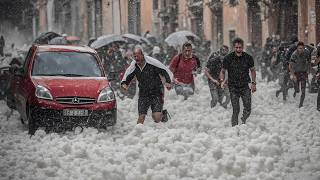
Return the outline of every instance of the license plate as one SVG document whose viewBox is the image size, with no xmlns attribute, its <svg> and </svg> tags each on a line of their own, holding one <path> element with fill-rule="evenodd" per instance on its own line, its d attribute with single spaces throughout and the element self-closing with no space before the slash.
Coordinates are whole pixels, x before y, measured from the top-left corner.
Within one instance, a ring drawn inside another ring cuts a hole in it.
<svg viewBox="0 0 320 180">
<path fill-rule="evenodd" d="M 63 116 L 88 116 L 88 110 L 82 109 L 64 109 L 63 112 Z"/>
</svg>

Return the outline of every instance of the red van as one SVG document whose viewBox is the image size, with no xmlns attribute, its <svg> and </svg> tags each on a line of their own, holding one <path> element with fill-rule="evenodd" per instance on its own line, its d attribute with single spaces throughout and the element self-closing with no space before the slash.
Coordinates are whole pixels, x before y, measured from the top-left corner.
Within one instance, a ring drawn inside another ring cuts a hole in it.
<svg viewBox="0 0 320 180">
<path fill-rule="evenodd" d="M 108 126 L 113 126 L 117 120 L 117 108 L 116 99 L 113 91 L 110 86 L 101 62 L 96 52 L 92 49 L 86 46 L 50 45 L 33 45 L 30 49 L 22 66 L 14 69 L 14 76 L 11 84 L 12 98 L 10 102 L 14 102 L 14 108 L 20 113 L 22 122 L 28 124 L 29 134 L 33 134 L 39 127 L 43 127 L 48 131 L 53 131 L 58 132 L 62 130 L 68 130 L 78 126 L 83 127 L 90 127 L 105 128 Z"/>
</svg>

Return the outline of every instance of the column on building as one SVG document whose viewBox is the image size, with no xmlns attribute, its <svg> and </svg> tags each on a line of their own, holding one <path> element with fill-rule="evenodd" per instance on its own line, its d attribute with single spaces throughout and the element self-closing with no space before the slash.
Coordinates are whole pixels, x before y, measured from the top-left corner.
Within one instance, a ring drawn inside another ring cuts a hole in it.
<svg viewBox="0 0 320 180">
<path fill-rule="evenodd" d="M 208 27 L 203 28 L 205 29 L 210 28 L 211 30 L 211 41 L 213 50 L 218 50 L 219 48 L 223 43 L 223 2 L 221 1 L 209 1 L 205 3 L 207 4 L 207 6 L 209 9 L 211 13 L 211 19 L 209 19 L 205 18 L 207 13 L 206 12 L 205 14 L 206 10 L 204 10 L 204 23 L 206 22 L 210 22 L 210 26 Z"/>
<path fill-rule="evenodd" d="M 37 8 L 39 12 L 39 29 L 40 33 L 45 32 L 48 30 L 47 19 L 47 0 L 38 0 Z"/>
<path fill-rule="evenodd" d="M 140 0 L 128 0 L 128 32 L 131 33 L 136 34 L 140 34 L 141 32 L 141 13 L 140 8 L 141 8 L 140 4 Z"/>
<path fill-rule="evenodd" d="M 307 1 L 309 0 L 298 0 L 298 34 L 299 40 L 304 42 L 307 43 L 308 39 L 308 3 Z"/>
<path fill-rule="evenodd" d="M 88 33 L 88 10 L 87 1 L 80 1 L 79 4 L 79 35 L 82 41 L 87 41 L 91 38 L 90 37 Z"/>
<path fill-rule="evenodd" d="M 317 27 L 319 31 L 319 28 L 317 25 L 317 15 L 316 8 L 319 8 L 319 4 L 320 2 L 315 0 L 299 0 L 298 3 L 298 29 L 299 39 L 304 42 L 309 44 L 310 43 L 316 43 L 317 41 Z M 319 36 L 319 32 L 318 30 L 318 34 Z"/>
<path fill-rule="evenodd" d="M 152 20 L 153 24 L 152 27 L 152 32 L 150 32 L 154 35 L 159 36 L 160 34 L 160 20 L 158 16 L 160 11 L 160 3 L 159 1 L 161 0 L 153 0 L 152 7 Z"/>
<path fill-rule="evenodd" d="M 260 6 L 257 1 L 249 1 L 247 0 L 247 9 L 248 27 L 248 43 L 251 43 L 253 46 L 262 48 L 262 27 L 261 14 L 261 10 Z"/>
<path fill-rule="evenodd" d="M 248 41 L 248 25 L 247 20 L 248 22 L 247 13 L 247 8 L 246 1 L 238 1 L 238 3 L 236 6 L 232 6 L 228 3 L 223 3 L 223 36 L 224 44 L 230 46 L 231 48 L 232 44 L 232 40 L 236 37 L 239 37 L 243 39 L 246 44 Z"/>
<path fill-rule="evenodd" d="M 114 29 L 113 26 L 113 1 L 111 0 L 102 0 L 102 21 L 103 27 L 102 34 L 106 35 L 109 34 L 113 34 Z"/>
<path fill-rule="evenodd" d="M 178 29 L 181 30 L 191 30 L 191 25 L 189 24 L 191 24 L 189 12 L 188 5 L 186 0 L 178 0 Z"/>
<path fill-rule="evenodd" d="M 153 1 L 149 0 L 140 0 L 141 2 L 141 15 L 142 13 L 141 20 L 141 32 L 142 36 L 146 31 L 148 31 L 152 32 L 153 24 L 153 20 L 152 22 L 153 16 Z"/>
<path fill-rule="evenodd" d="M 203 36 L 204 31 L 203 24 L 203 1 L 201 0 L 190 0 L 192 1 L 187 1 L 189 2 L 188 5 L 189 10 L 191 19 L 191 31 L 192 31 L 200 37 L 202 38 Z"/>
</svg>

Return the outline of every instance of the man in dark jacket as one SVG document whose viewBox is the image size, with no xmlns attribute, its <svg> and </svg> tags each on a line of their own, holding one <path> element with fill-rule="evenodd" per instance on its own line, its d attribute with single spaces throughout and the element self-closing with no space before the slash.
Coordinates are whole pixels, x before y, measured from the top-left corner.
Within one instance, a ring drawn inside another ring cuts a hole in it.
<svg viewBox="0 0 320 180">
<path fill-rule="evenodd" d="M 226 82 L 225 75 L 226 70 L 228 73 L 228 79 L 227 83 L 228 83 L 231 101 L 233 109 L 232 122 L 232 126 L 238 125 L 238 117 L 240 110 L 240 106 L 239 101 L 241 96 L 244 107 L 243 111 L 243 115 L 241 119 L 243 124 L 246 123 L 246 119 L 250 116 L 251 112 L 251 92 L 256 92 L 256 74 L 253 57 L 243 51 L 243 40 L 239 38 L 235 38 L 233 42 L 234 51 L 230 53 L 224 58 L 223 62 L 223 66 L 220 75 L 221 86 L 225 87 Z M 251 83 L 251 89 L 250 91 L 249 83 Z M 251 80 L 250 78 L 249 71 L 251 74 Z"/>
<path fill-rule="evenodd" d="M 164 77 L 165 81 L 164 85 L 167 89 L 171 89 L 171 78 L 170 76 L 171 72 L 159 61 L 144 55 L 141 48 L 136 48 L 133 55 L 135 60 L 127 69 L 121 82 L 121 86 L 124 90 L 128 90 L 128 87 L 132 79 L 135 77 L 139 83 L 139 96 L 138 105 L 139 117 L 137 123 L 143 124 L 149 107 L 151 107 L 153 120 L 157 123 L 161 121 L 167 121 L 167 114 L 163 114 L 163 99 L 164 91 L 163 84 L 160 77 Z"/>
<path fill-rule="evenodd" d="M 290 59 L 289 68 L 291 74 L 291 78 L 295 83 L 295 92 L 298 93 L 300 92 L 300 87 L 301 85 L 301 89 L 302 95 L 301 93 L 300 99 L 299 108 L 303 106 L 303 104 L 305 96 L 306 85 L 308 78 L 308 71 L 310 67 L 310 63 L 311 59 L 310 53 L 305 50 L 304 42 L 300 42 L 297 44 L 297 48 L 292 55 Z"/>
<path fill-rule="evenodd" d="M 208 60 L 206 67 L 204 71 L 208 79 L 208 84 L 209 86 L 212 99 L 211 102 L 211 108 L 215 107 L 218 102 L 225 108 L 227 108 L 227 106 L 230 101 L 229 93 L 227 89 L 222 89 L 220 85 L 219 79 L 220 72 L 222 68 L 223 62 L 223 58 L 228 54 L 229 50 L 228 46 L 223 45 L 217 53 L 212 53 Z M 224 95 L 227 99 L 223 102 L 222 102 Z"/>
</svg>

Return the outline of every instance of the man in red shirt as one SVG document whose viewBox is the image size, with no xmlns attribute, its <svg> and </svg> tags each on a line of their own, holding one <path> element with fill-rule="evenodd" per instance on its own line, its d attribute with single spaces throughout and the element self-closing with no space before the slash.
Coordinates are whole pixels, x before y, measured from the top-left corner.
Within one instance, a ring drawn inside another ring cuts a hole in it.
<svg viewBox="0 0 320 180">
<path fill-rule="evenodd" d="M 195 86 L 194 83 L 194 78 L 193 76 L 194 72 L 199 71 L 201 68 L 199 58 L 192 54 L 192 44 L 187 42 L 188 43 L 183 44 L 182 49 L 182 53 L 180 53 L 174 57 L 173 58 L 170 63 L 169 68 L 173 73 L 174 77 L 174 84 L 177 95 L 183 95 L 185 99 L 186 100 L 190 95 L 194 94 L 194 90 Z"/>
</svg>

